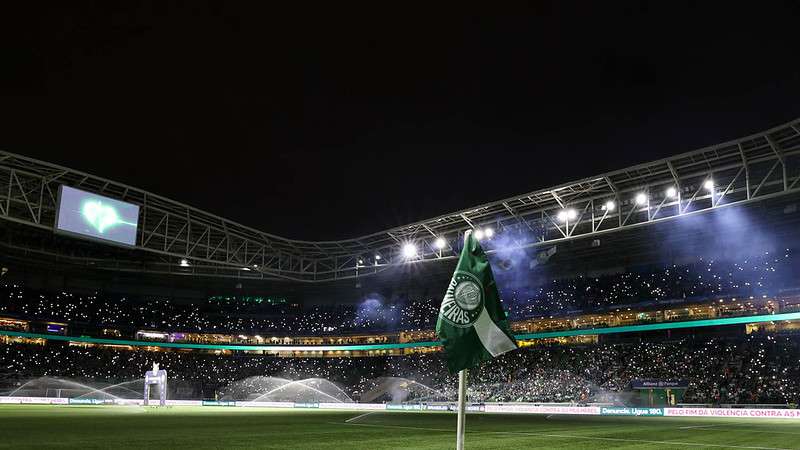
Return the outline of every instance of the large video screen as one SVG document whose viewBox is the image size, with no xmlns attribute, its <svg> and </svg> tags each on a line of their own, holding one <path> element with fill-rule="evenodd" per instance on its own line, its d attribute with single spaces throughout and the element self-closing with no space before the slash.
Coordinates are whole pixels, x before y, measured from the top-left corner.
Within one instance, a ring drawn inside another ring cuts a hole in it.
<svg viewBox="0 0 800 450">
<path fill-rule="evenodd" d="M 62 185 L 59 190 L 59 199 L 56 222 L 56 231 L 115 243 L 135 247 L 137 232 L 140 206 Z"/>
</svg>

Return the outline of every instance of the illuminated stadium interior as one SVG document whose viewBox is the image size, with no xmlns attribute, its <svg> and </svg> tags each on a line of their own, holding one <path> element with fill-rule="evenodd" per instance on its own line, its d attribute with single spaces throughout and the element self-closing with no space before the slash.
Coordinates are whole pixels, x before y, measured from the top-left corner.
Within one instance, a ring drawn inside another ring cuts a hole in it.
<svg viewBox="0 0 800 450">
<path fill-rule="evenodd" d="M 796 41 L 800 2 L 726 3 L 723 8 L 707 2 L 531 2 L 492 4 L 403 3 L 164 1 L 151 2 L 6 2 L 0 92 L 0 449 L 474 450 L 542 449 L 553 450 L 800 450 L 800 61 Z"/>
<path fill-rule="evenodd" d="M 453 400 L 452 382 L 441 363 L 441 349 L 433 331 L 443 287 L 452 271 L 460 232 L 472 227 L 488 251 L 513 330 L 522 350 L 482 368 L 469 394 L 480 401 L 631 403 L 638 401 L 626 386 L 638 379 L 690 377 L 685 403 L 789 403 L 797 401 L 798 347 L 793 337 L 800 328 L 800 289 L 797 264 L 800 187 L 800 120 L 742 139 L 362 237 L 336 242 L 304 242 L 279 238 L 146 192 L 84 173 L 2 152 L 0 190 L 4 276 L 0 288 L 0 337 L 6 394 L 47 395 L 61 383 L 102 382 L 107 387 L 141 377 L 140 369 L 156 359 L 172 375 L 171 397 L 252 400 L 267 391 L 291 392 L 295 401 L 323 401 L 333 394 L 329 385 L 288 389 L 275 380 L 326 380 L 344 393 L 336 401 Z M 662 365 L 630 364 L 666 350 L 670 356 Z M 57 208 L 62 184 L 74 197 L 74 207 Z M 132 242 L 106 234 L 114 228 L 137 230 Z M 751 383 L 754 378 L 775 380 L 769 387 Z M 42 362 L 56 357 L 65 363 L 49 368 Z M 723 359 L 711 357 L 710 348 L 722 348 Z M 722 390 L 719 376 L 737 387 Z M 498 389 L 502 379 L 511 380 L 513 388 Z M 591 369 L 578 369 L 589 361 L 598 361 Z M 525 369 L 535 359 L 539 371 Z M 749 360 L 736 352 L 759 356 Z"/>
</svg>

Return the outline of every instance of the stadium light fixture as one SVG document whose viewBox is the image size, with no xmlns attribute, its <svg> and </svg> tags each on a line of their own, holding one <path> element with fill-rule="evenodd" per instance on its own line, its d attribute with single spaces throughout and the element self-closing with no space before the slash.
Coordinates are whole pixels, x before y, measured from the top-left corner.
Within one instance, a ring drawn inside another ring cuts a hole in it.
<svg viewBox="0 0 800 450">
<path fill-rule="evenodd" d="M 666 191 L 666 196 L 670 198 L 675 198 L 677 195 L 677 191 L 675 187 L 669 187 Z"/>
<path fill-rule="evenodd" d="M 484 237 L 484 233 L 482 229 L 476 229 L 474 232 L 474 237 L 478 240 L 482 240 Z"/>
<path fill-rule="evenodd" d="M 647 196 L 643 193 L 640 193 L 635 196 L 635 203 L 639 205 L 641 205 L 645 204 L 647 200 Z"/>
<path fill-rule="evenodd" d="M 184 258 L 180 260 L 179 265 L 181 267 L 188 267 L 190 266 L 189 261 L 185 258 Z"/>
<path fill-rule="evenodd" d="M 439 237 L 435 239 L 434 245 L 435 247 L 440 250 L 444 248 L 446 246 L 446 242 L 443 238 Z"/>
<path fill-rule="evenodd" d="M 407 243 L 403 245 L 402 250 L 403 256 L 408 259 L 414 258 L 417 254 L 417 249 L 415 244 L 411 243 Z"/>
<path fill-rule="evenodd" d="M 363 259 L 359 258 L 357 264 L 360 266 L 364 264 L 364 263 Z"/>
<path fill-rule="evenodd" d="M 565 222 L 568 220 L 574 220 L 577 216 L 577 211 L 574 209 L 569 208 L 571 209 L 566 209 L 562 210 L 558 213 L 557 217 L 561 222 Z"/>
<path fill-rule="evenodd" d="M 246 271 L 250 271 L 252 270 L 248 267 L 242 267 L 241 270 Z"/>
<path fill-rule="evenodd" d="M 381 256 L 378 254 L 376 254 L 374 258 L 377 261 L 381 259 Z"/>
<path fill-rule="evenodd" d="M 714 188 L 714 184 L 713 180 L 709 179 L 705 181 L 703 185 L 706 190 L 712 191 Z"/>
<path fill-rule="evenodd" d="M 486 237 L 487 238 L 492 238 L 494 234 L 494 230 L 490 227 L 488 227 L 484 229 L 484 234 Z"/>
<path fill-rule="evenodd" d="M 606 211 L 612 211 L 614 210 L 616 206 L 614 201 L 612 201 L 610 200 L 606 202 L 604 206 Z"/>
</svg>

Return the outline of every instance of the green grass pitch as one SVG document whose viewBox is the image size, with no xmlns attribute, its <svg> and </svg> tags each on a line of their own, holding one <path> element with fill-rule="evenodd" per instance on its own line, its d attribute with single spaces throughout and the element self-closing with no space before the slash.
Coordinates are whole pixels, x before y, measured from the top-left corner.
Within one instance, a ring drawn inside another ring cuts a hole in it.
<svg viewBox="0 0 800 450">
<path fill-rule="evenodd" d="M 227 449 L 231 448 L 300 449 L 454 449 L 456 415 L 448 413 L 424 412 L 359 412 L 218 407 L 185 407 L 155 408 L 108 406 L 64 406 L 2 405 L 0 409 L 0 448 L 27 449 L 59 448 L 170 449 Z M 559 449 L 685 449 L 698 448 L 721 449 L 783 449 L 800 448 L 800 426 L 794 421 L 780 420 L 596 417 L 481 414 L 467 416 L 466 447 L 470 449 L 519 449 L 536 448 Z"/>
</svg>

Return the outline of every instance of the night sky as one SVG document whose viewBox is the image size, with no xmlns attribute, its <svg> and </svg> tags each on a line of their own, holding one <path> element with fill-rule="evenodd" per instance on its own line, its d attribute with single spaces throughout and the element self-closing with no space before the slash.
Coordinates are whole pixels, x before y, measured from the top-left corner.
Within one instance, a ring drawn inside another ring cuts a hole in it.
<svg viewBox="0 0 800 450">
<path fill-rule="evenodd" d="M 54 2 L 54 7 L 4 12 L 0 85 L 0 148 L 63 165 L 142 188 L 272 233 L 303 239 L 337 239 L 363 234 L 739 137 L 800 117 L 799 2 L 740 2 L 585 2 L 534 2 L 528 6 L 489 7 L 506 2 L 481 2 L 474 10 L 462 2 L 432 7 L 433 2 L 374 2 L 347 7 L 341 2 L 292 2 L 296 10 L 279 10 L 270 2 Z"/>
</svg>

